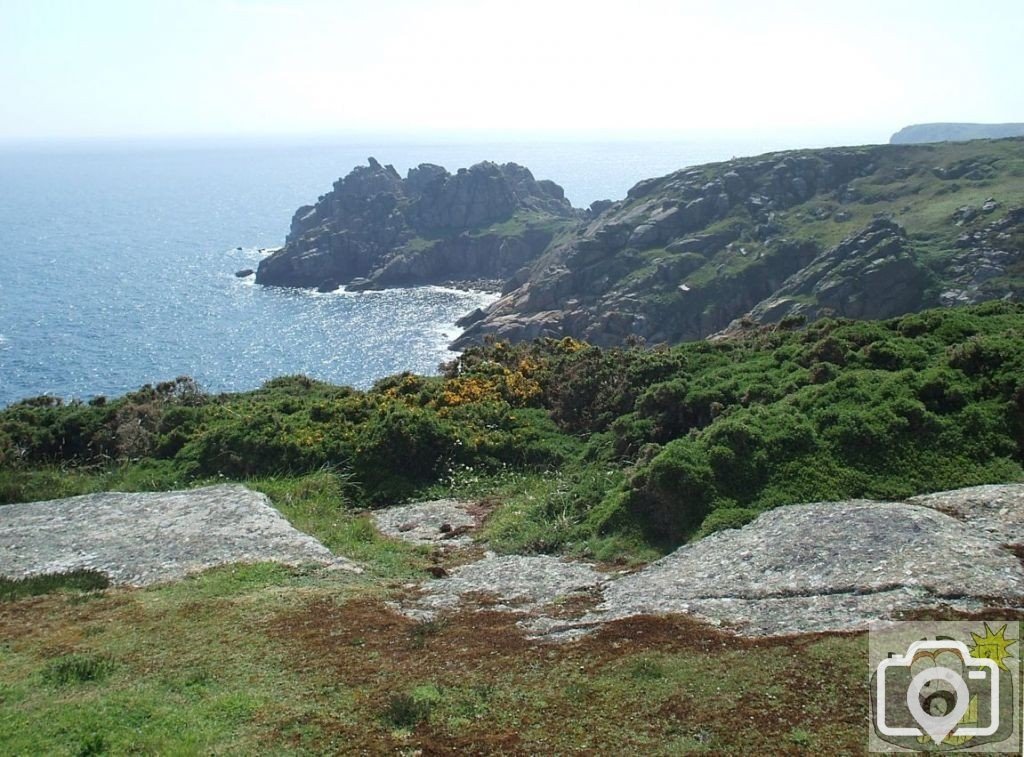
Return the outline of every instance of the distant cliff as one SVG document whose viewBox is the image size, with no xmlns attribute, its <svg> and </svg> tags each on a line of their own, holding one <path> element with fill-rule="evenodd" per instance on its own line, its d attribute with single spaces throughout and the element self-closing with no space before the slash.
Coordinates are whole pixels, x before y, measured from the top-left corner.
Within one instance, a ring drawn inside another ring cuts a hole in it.
<svg viewBox="0 0 1024 757">
<path fill-rule="evenodd" d="M 557 234 L 575 225 L 584 213 L 573 209 L 556 183 L 535 179 L 529 170 L 515 164 L 480 163 L 452 174 L 440 166 L 424 164 L 410 170 L 404 180 L 393 167 L 370 158 L 368 165 L 355 168 L 312 206 L 302 206 L 295 214 L 284 246 L 259 263 L 256 278 L 258 284 L 333 289 L 343 284 L 355 289 L 508 279 L 539 256 Z"/>
<path fill-rule="evenodd" d="M 890 144 L 914 144 L 950 141 L 964 141 L 976 139 L 995 139 L 1024 136 L 1024 123 L 988 124 L 964 123 L 929 123 L 907 126 L 890 137 Z"/>
</svg>

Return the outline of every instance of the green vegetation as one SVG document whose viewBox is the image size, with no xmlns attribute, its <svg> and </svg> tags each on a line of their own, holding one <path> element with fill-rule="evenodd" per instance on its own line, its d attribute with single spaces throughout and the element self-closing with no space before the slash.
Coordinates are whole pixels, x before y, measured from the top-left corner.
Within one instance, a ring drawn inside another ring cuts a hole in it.
<svg viewBox="0 0 1024 757">
<path fill-rule="evenodd" d="M 532 508 L 519 505 L 514 527 L 523 534 L 516 547 L 529 546 L 540 532 L 554 547 L 614 535 L 621 541 L 639 533 L 651 545 L 671 548 L 692 535 L 744 524 L 764 509 L 788 503 L 856 497 L 904 498 L 917 493 L 1021 478 L 1024 458 L 1024 308 L 1003 302 L 959 310 L 931 311 L 884 322 L 820 321 L 799 332 L 784 324 L 741 340 L 691 344 L 669 349 L 600 350 L 570 342 L 491 347 L 468 351 L 461 360 L 462 377 L 479 365 L 531 363 L 545 406 L 564 431 L 590 437 L 578 469 L 564 474 Z"/>
<path fill-rule="evenodd" d="M 796 320 L 739 339 L 655 349 L 600 349 L 569 340 L 473 347 L 435 378 L 395 375 L 365 393 L 297 377 L 277 379 L 252 393 L 206 396 L 188 378 L 146 388 L 119 399 L 65 405 L 47 397 L 25 401 L 0 412 L 0 502 L 107 489 L 157 489 L 233 478 L 267 492 L 299 526 L 356 555 L 375 548 L 371 526 L 352 509 L 391 503 L 416 495 L 491 496 L 497 506 L 487 530 L 493 546 L 502 551 L 563 552 L 609 560 L 639 561 L 694 536 L 743 525 L 765 509 L 788 503 L 856 497 L 905 498 L 916 493 L 1023 478 L 1024 453 L 1024 305 L 992 303 L 969 308 L 929 311 L 879 323 L 824 319 L 802 329 Z"/>
<path fill-rule="evenodd" d="M 0 503 L 71 494 L 98 489 L 159 489 L 222 478 L 285 477 L 316 471 L 333 471 L 344 499 L 360 504 L 391 503 L 467 464 L 490 470 L 504 466 L 557 466 L 577 453 L 581 444 L 562 434 L 540 409 L 526 406 L 537 387 L 520 373 L 499 373 L 470 381 L 445 381 L 406 374 L 383 380 L 371 392 L 359 392 L 298 377 L 277 378 L 253 393 L 207 396 L 188 378 L 144 388 L 116 400 L 66 404 L 44 396 L 12 405 L 0 414 Z"/>
<path fill-rule="evenodd" d="M 278 378 L 251 392 L 211 396 L 188 377 L 85 403 L 37 397 L 0 409 L 0 505 L 108 490 L 166 490 L 236 480 L 265 493 L 292 524 L 365 567 L 362 574 L 265 564 L 225 566 L 169 585 L 137 590 L 109 588 L 104 577 L 87 571 L 0 581 L 0 754 L 168 754 L 473 753 L 859 753 L 864 745 L 863 711 L 849 703 L 866 701 L 865 639 L 855 635 L 742 640 L 682 617 L 619 620 L 578 642 L 557 647 L 526 640 L 512 615 L 472 610 L 418 623 L 387 609 L 415 581 L 452 567 L 439 552 L 381 537 L 366 510 L 415 497 L 464 496 L 489 515 L 482 534 L 497 552 L 570 554 L 621 566 L 647 561 L 683 542 L 747 524 L 767 509 L 790 503 L 858 497 L 894 498 L 975 484 L 1024 480 L 1024 305 L 994 302 L 961 309 L 927 311 L 883 322 L 789 318 L 730 340 L 665 347 L 601 349 L 570 339 L 472 347 L 433 377 L 398 374 L 363 392 L 295 376 Z M 876 164 L 849 181 L 843 197 L 818 195 L 779 210 L 759 233 L 743 204 L 703 231 L 716 234 L 739 222 L 735 245 L 711 245 L 706 252 L 626 249 L 595 262 L 595 278 L 641 292 L 669 325 L 691 301 L 702 318 L 735 288 L 795 269 L 794 256 L 807 259 L 883 212 L 907 226 L 915 252 L 940 286 L 952 238 L 963 230 L 951 220 L 956 208 L 994 196 L 1013 203 L 1024 168 L 1019 142 L 862 150 Z M 544 219 L 522 212 L 488 232 L 512 235 L 546 227 Z M 703 182 L 728 170 L 724 164 L 703 169 Z M 421 237 L 409 249 L 426 249 L 434 240 Z M 1019 265 L 1005 276 L 1024 281 Z"/>
<path fill-rule="evenodd" d="M 549 214 L 545 212 L 519 208 L 506 220 L 468 229 L 466 233 L 471 237 L 480 237 L 493 236 L 505 238 L 518 238 L 530 231 L 547 232 L 555 236 L 567 233 L 574 227 L 574 220 Z M 451 239 L 450 230 L 421 231 L 419 236 L 414 237 L 403 244 L 401 249 L 406 252 L 422 252 L 430 249 L 440 242 Z"/>
<path fill-rule="evenodd" d="M 50 661 L 41 672 L 41 676 L 45 683 L 55 686 L 63 686 L 100 681 L 108 676 L 113 667 L 112 661 L 106 658 L 90 655 L 72 654 L 58 657 Z"/>
<path fill-rule="evenodd" d="M 864 636 L 813 636 L 744 641 L 684 618 L 622 620 L 577 643 L 557 647 L 525 640 L 512 615 L 470 610 L 421 624 L 389 612 L 386 604 L 437 564 L 438 554 L 379 536 L 364 509 L 405 496 L 467 496 L 491 512 L 484 534 L 498 551 L 561 552 L 626 564 L 648 559 L 684 540 L 743 525 L 767 508 L 791 502 L 860 496 L 899 497 L 935 489 L 1024 478 L 1024 305 L 993 303 L 962 309 L 924 312 L 885 322 L 822 321 L 765 328 L 737 340 L 659 348 L 598 349 L 572 340 L 487 345 L 467 351 L 438 377 L 395 376 L 362 393 L 291 376 L 244 394 L 210 396 L 185 378 L 110 400 L 65 404 L 41 397 L 0 410 L 0 491 L 5 502 L 99 490 L 183 487 L 236 478 L 265 493 L 293 524 L 366 567 L 360 575 L 269 564 L 226 566 L 175 583 L 143 590 L 105 589 L 89 575 L 49 576 L 0 586 L 0 753 L 111 753 L 544 752 L 615 749 L 628 753 L 859 753 L 866 738 L 858 702 L 865 700 Z"/>
<path fill-rule="evenodd" d="M 0 577 L 0 602 L 4 602 L 61 591 L 76 593 L 86 593 L 106 589 L 110 583 L 106 576 L 97 572 L 88 570 L 79 570 L 65 573 L 50 573 L 14 580 Z"/>
</svg>

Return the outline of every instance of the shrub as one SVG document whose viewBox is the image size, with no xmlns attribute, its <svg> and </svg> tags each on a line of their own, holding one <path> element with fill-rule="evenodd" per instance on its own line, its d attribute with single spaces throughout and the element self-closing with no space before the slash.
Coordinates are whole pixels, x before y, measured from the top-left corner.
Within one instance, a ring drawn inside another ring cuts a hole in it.
<svg viewBox="0 0 1024 757">
<path fill-rule="evenodd" d="M 676 544 L 693 531 L 706 516 L 716 495 L 714 484 L 715 477 L 706 456 L 693 439 L 683 438 L 671 442 L 646 466 L 639 471 L 629 483 L 630 488 L 624 503 L 627 509 L 641 524 L 650 540 L 657 543 Z"/>
<path fill-rule="evenodd" d="M 756 519 L 761 513 L 757 510 L 748 508 L 727 507 L 714 510 L 704 519 L 697 534 L 700 539 L 717 531 L 740 528 Z"/>
<path fill-rule="evenodd" d="M 382 715 L 382 719 L 394 728 L 406 730 L 413 728 L 421 722 L 428 720 L 435 705 L 439 703 L 442 697 L 440 689 L 433 685 L 427 684 L 415 688 L 412 693 L 404 693 L 392 696 Z"/>
<path fill-rule="evenodd" d="M 406 497 L 419 484 L 438 479 L 445 464 L 459 459 L 458 448 L 462 446 L 462 440 L 454 427 L 431 411 L 409 407 L 400 403 L 391 403 L 362 427 L 353 458 L 353 466 L 357 476 L 375 502 Z"/>
<path fill-rule="evenodd" d="M 677 378 L 671 381 L 656 383 L 645 390 L 636 401 L 636 413 L 638 417 L 650 420 L 653 425 L 652 434 L 648 440 L 663 443 L 686 433 L 689 429 L 698 425 L 698 415 L 687 403 L 689 388 L 685 381 Z"/>
<path fill-rule="evenodd" d="M 304 475 L 323 469 L 342 471 L 354 483 L 345 493 L 367 505 L 405 498 L 460 471 L 530 470 L 551 472 L 555 486 L 524 509 L 521 525 L 504 525 L 503 542 L 538 549 L 590 550 L 614 557 L 614 548 L 640 549 L 641 534 L 664 549 L 697 532 L 742 520 L 744 513 L 795 502 L 853 497 L 899 497 L 927 491 L 1024 477 L 1024 306 L 992 302 L 980 306 L 924 312 L 878 323 L 823 318 L 800 331 L 766 328 L 741 339 L 653 348 L 598 349 L 573 340 L 541 340 L 513 345 L 497 342 L 471 348 L 443 368 L 443 377 L 392 376 L 365 393 L 296 376 L 275 379 L 254 392 L 207 397 L 187 378 L 143 388 L 121 398 L 84 405 L 41 396 L 0 410 L 0 502 L 63 495 L 82 485 L 66 472 L 86 465 L 102 471 L 114 459 L 133 458 L 131 480 L 118 478 L 119 485 L 137 488 L 177 485 L 200 476 Z"/>
</svg>

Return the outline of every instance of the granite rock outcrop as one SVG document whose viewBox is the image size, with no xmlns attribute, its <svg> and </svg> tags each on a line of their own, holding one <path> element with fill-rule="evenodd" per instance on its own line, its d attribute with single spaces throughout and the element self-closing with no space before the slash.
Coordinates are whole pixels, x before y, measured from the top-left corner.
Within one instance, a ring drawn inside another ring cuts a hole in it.
<svg viewBox="0 0 1024 757">
<path fill-rule="evenodd" d="M 584 213 L 574 210 L 556 183 L 535 179 L 529 170 L 519 165 L 484 162 L 451 174 L 441 166 L 426 164 L 410 169 L 404 180 L 394 168 L 370 158 L 367 165 L 357 167 L 314 204 L 296 210 L 285 245 L 261 261 L 255 276 L 258 284 L 329 289 L 344 285 L 351 289 L 505 280 L 544 251 L 556 233 L 574 224 Z"/>
</svg>

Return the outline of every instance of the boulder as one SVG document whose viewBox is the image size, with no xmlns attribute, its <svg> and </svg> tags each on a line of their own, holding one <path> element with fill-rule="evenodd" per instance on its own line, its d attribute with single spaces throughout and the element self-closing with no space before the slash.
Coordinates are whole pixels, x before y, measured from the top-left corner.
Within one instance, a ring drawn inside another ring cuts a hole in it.
<svg viewBox="0 0 1024 757">
<path fill-rule="evenodd" d="M 739 227 L 731 227 L 722 231 L 695 235 L 674 241 L 665 247 L 668 252 L 694 252 L 704 254 L 720 249 L 738 238 L 740 231 Z"/>
<path fill-rule="evenodd" d="M 612 200 L 606 200 L 599 200 L 592 202 L 588 209 L 591 218 L 596 218 L 615 204 Z"/>
<path fill-rule="evenodd" d="M 483 319 L 486 315 L 484 310 L 480 308 L 477 308 L 469 313 L 459 318 L 456 322 L 456 326 L 465 329 Z"/>
<path fill-rule="evenodd" d="M 733 198 L 740 198 L 745 194 L 746 188 L 746 183 L 741 175 L 735 171 L 729 171 L 724 174 L 722 178 L 723 184 L 728 195 Z"/>
<path fill-rule="evenodd" d="M 641 224 L 634 229 L 628 240 L 627 244 L 638 249 L 645 249 L 657 244 L 659 237 L 659 230 L 654 224 Z"/>
</svg>

